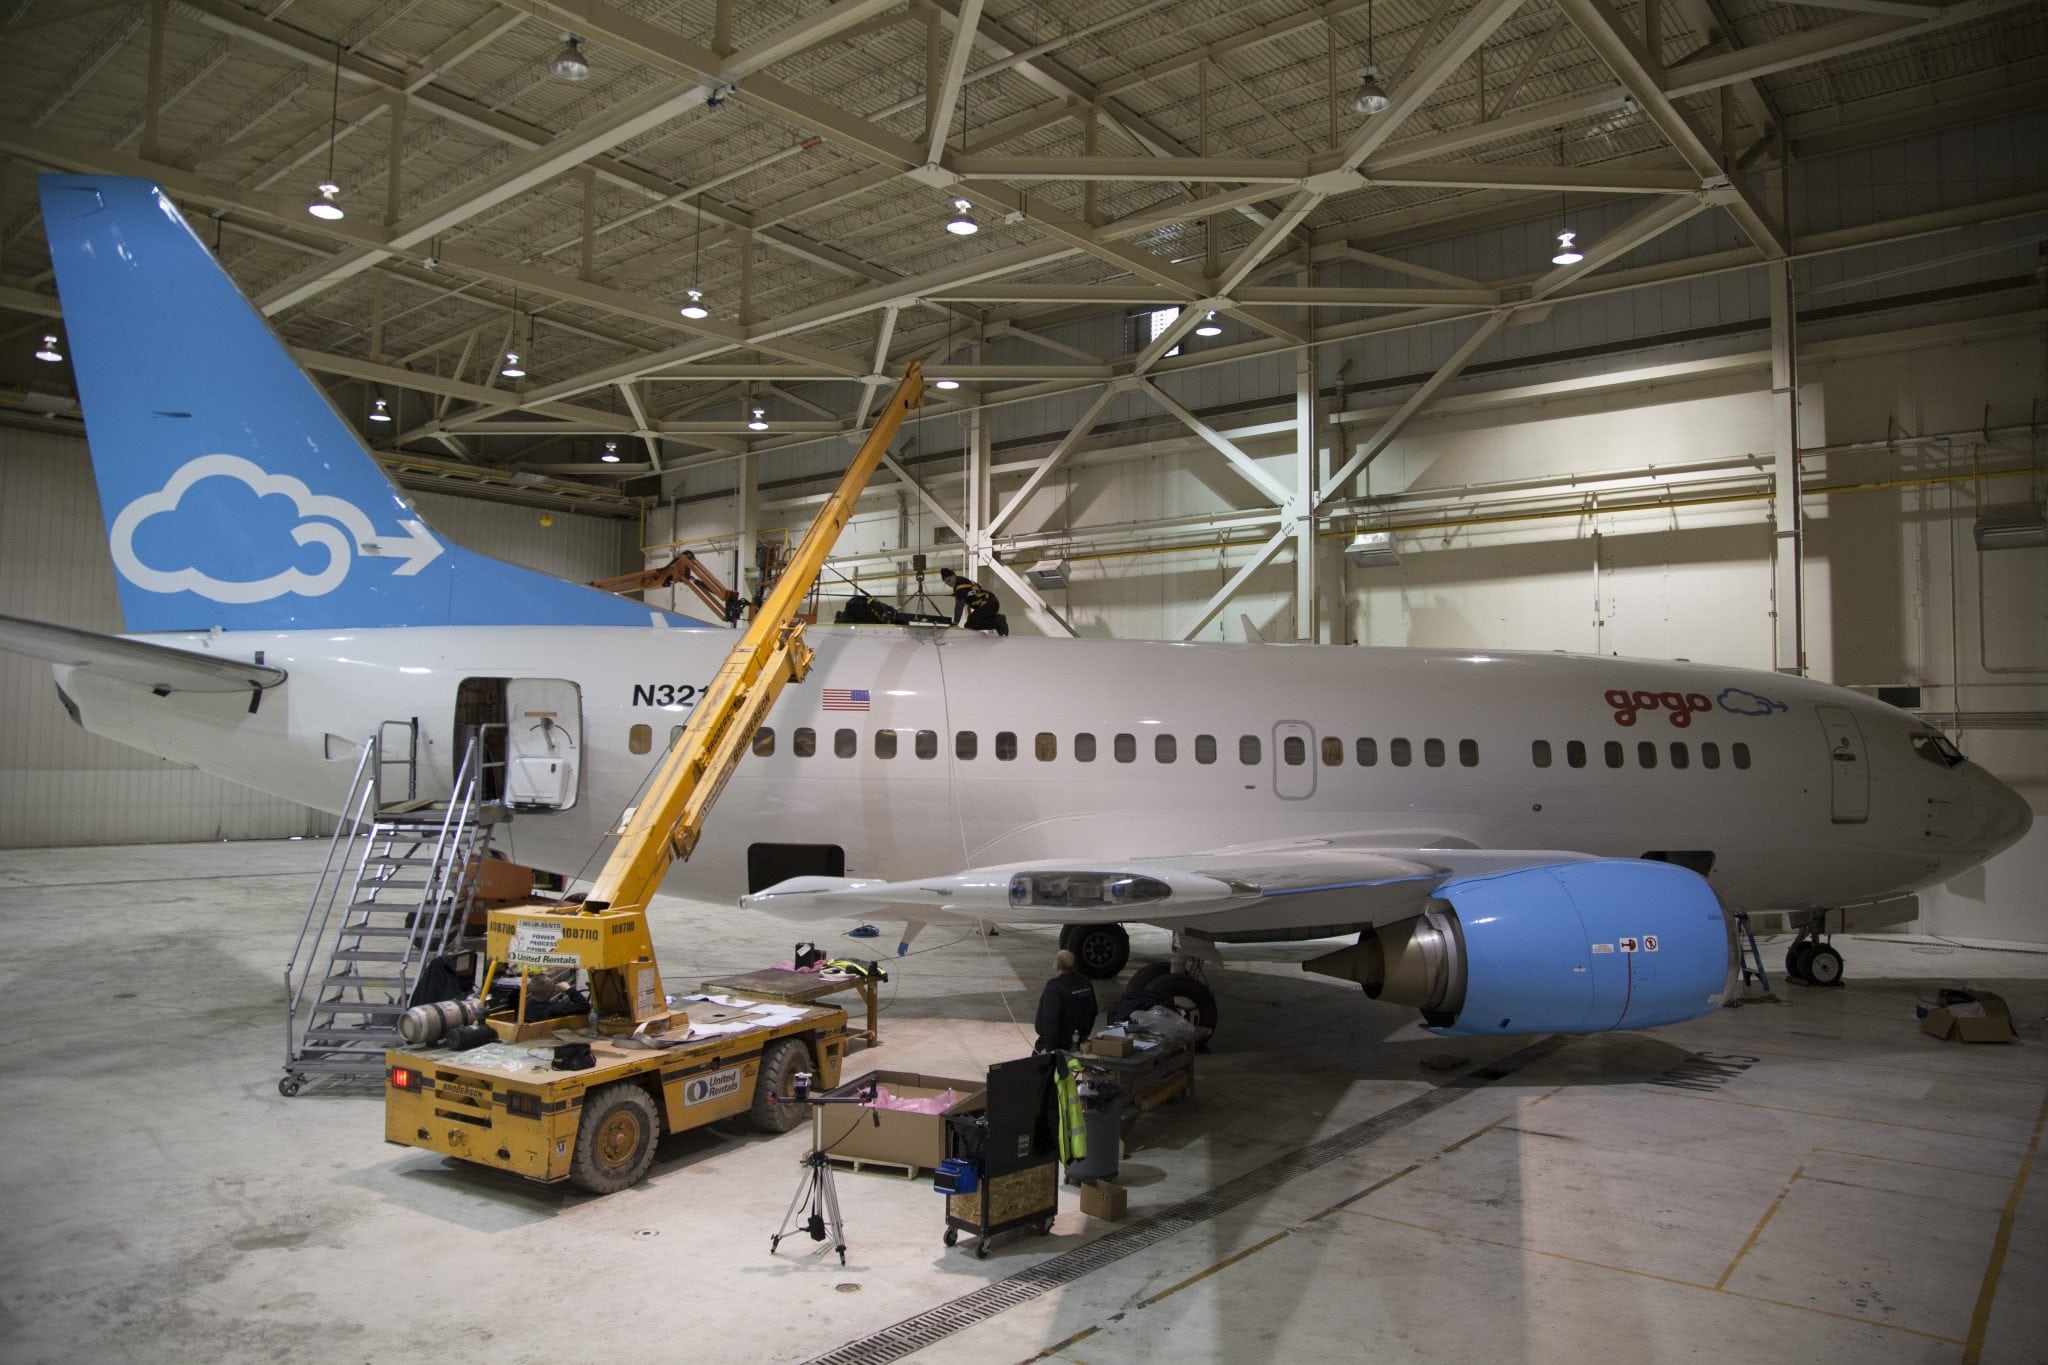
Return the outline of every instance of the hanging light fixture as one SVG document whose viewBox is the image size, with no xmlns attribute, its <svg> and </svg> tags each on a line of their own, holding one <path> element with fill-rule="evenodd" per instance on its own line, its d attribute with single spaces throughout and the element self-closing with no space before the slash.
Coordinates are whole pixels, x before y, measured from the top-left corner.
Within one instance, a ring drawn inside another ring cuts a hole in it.
<svg viewBox="0 0 2048 1365">
<path fill-rule="evenodd" d="M 955 214 L 946 224 L 946 231 L 957 236 L 970 236 L 979 231 L 979 225 L 972 215 L 970 201 L 964 198 L 956 198 L 954 202 Z"/>
<path fill-rule="evenodd" d="M 614 440 L 606 440 L 603 450 L 599 457 L 601 462 L 609 464 L 619 463 L 622 458 L 618 450 L 618 442 Z"/>
<path fill-rule="evenodd" d="M 336 44 L 330 116 L 330 134 L 327 172 L 325 177 L 316 187 L 317 196 L 308 206 L 307 210 L 312 216 L 329 221 L 340 220 L 346 215 L 339 202 L 340 189 L 334 178 L 335 151 L 338 132 L 338 90 L 342 48 Z"/>
<path fill-rule="evenodd" d="M 950 362 L 954 351 L 953 332 L 953 318 L 949 311 L 946 348 L 942 356 L 943 360 Z M 947 391 L 957 390 L 961 383 L 955 378 L 945 377 L 934 380 L 934 388 Z"/>
<path fill-rule="evenodd" d="M 1203 337 L 1212 337 L 1220 335 L 1223 330 L 1217 320 L 1215 310 L 1209 310 L 1203 322 L 1194 329 L 1194 334 Z"/>
<path fill-rule="evenodd" d="M 582 51 L 580 38 L 568 33 L 562 33 L 563 45 L 552 57 L 549 63 L 550 74 L 553 78 L 570 82 L 581 82 L 590 76 L 590 67 Z"/>
<path fill-rule="evenodd" d="M 375 423 L 391 423 L 393 419 L 389 411 L 388 400 L 380 396 L 374 399 L 368 416 L 368 420 Z"/>
<path fill-rule="evenodd" d="M 751 411 L 751 417 L 747 424 L 748 429 L 754 431 L 764 431 L 769 429 L 769 424 L 765 419 L 765 409 L 760 406 L 752 406 Z"/>
<path fill-rule="evenodd" d="M 959 380 L 948 378 L 936 380 L 934 387 L 941 390 L 951 391 L 960 388 Z"/>
<path fill-rule="evenodd" d="M 1583 261 L 1584 255 L 1575 244 L 1575 231 L 1569 227 L 1566 209 L 1566 192 L 1560 189 L 1560 221 L 1563 226 L 1557 235 L 1557 248 L 1551 259 L 1553 264 L 1561 266 L 1573 265 Z M 1565 164 L 1564 130 L 1560 127 L 1558 137 L 1560 167 Z"/>
<path fill-rule="evenodd" d="M 58 347 L 58 337 L 53 334 L 45 334 L 41 346 L 35 353 L 35 358 L 40 361 L 51 363 L 59 363 L 65 358 Z"/>
<path fill-rule="evenodd" d="M 1351 103 L 1352 111 L 1363 118 L 1381 114 L 1390 104 L 1390 97 L 1382 84 L 1379 70 L 1373 61 L 1373 6 L 1368 0 L 1367 11 L 1368 26 L 1367 65 L 1359 72 L 1360 86 Z"/>
<path fill-rule="evenodd" d="M 525 377 L 526 371 L 522 366 L 520 354 L 516 348 L 519 344 L 518 337 L 518 326 L 519 316 L 517 304 L 517 293 L 515 288 L 512 300 L 512 321 L 510 347 L 505 353 L 504 361 L 499 372 L 501 376 L 514 379 Z"/>
<path fill-rule="evenodd" d="M 678 310 L 683 317 L 695 320 L 709 317 L 709 312 L 703 303 L 704 294 L 698 284 L 701 280 L 701 238 L 703 218 L 700 193 L 695 204 L 696 219 L 693 237 L 693 251 L 692 284 L 686 291 L 686 301 Z"/>
</svg>

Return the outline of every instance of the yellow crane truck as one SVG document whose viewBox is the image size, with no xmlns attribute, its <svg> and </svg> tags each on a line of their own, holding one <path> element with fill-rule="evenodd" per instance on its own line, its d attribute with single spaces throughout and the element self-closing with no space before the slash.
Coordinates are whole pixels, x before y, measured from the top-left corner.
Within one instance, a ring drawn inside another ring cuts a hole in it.
<svg viewBox="0 0 2048 1365">
<path fill-rule="evenodd" d="M 799 611 L 864 487 L 908 413 L 923 402 L 921 367 L 913 362 L 843 477 L 658 769 L 642 801 L 626 813 L 602 872 L 582 901 L 528 903 L 493 911 L 489 917 L 483 998 L 497 974 L 518 974 L 519 1007 L 484 1018 L 496 1040 L 462 1052 L 399 1048 L 387 1052 L 385 1140 L 604 1194 L 634 1185 L 650 1165 L 658 1137 L 745 1112 L 764 1129 L 783 1132 L 802 1119 L 801 1107 L 773 1103 L 792 1094 L 796 1074 L 811 1071 L 822 1089 L 837 1085 L 848 1037 L 846 1013 L 837 1007 L 701 1002 L 689 1013 L 669 1009 L 649 932 L 645 911 L 667 868 L 696 848 L 705 817 L 782 688 L 805 677 L 811 657 Z M 595 1029 L 575 1029 L 573 1019 L 526 1020 L 527 995 L 540 973 L 566 968 L 587 973 Z"/>
</svg>

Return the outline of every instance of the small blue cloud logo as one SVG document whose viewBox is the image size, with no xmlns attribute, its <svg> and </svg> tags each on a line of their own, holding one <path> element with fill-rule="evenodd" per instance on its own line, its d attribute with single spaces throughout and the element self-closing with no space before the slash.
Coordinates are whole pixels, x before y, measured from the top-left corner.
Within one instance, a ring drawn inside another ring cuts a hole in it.
<svg viewBox="0 0 2048 1365">
<path fill-rule="evenodd" d="M 1716 699 L 1720 708 L 1732 714 L 1760 717 L 1787 710 L 1786 704 L 1747 690 L 1733 687 L 1721 690 Z"/>
</svg>

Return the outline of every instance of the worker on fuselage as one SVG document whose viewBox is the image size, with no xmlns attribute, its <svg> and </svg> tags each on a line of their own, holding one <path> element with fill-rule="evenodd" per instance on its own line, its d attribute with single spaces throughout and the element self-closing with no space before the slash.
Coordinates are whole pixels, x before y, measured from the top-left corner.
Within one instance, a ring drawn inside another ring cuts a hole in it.
<svg viewBox="0 0 2048 1365">
<path fill-rule="evenodd" d="M 1099 1006 L 1092 983 L 1077 972 L 1077 959 L 1070 950 L 1060 949 L 1054 954 L 1055 975 L 1045 983 L 1035 1017 L 1036 1037 L 1034 1047 L 1035 1052 L 1074 1051 L 1092 1032 Z"/>
<path fill-rule="evenodd" d="M 1006 620 L 1001 614 L 1001 604 L 996 595 L 973 581 L 948 569 L 942 569 L 940 577 L 955 597 L 954 624 L 973 630 L 993 630 L 1005 637 L 1008 633 Z"/>
</svg>

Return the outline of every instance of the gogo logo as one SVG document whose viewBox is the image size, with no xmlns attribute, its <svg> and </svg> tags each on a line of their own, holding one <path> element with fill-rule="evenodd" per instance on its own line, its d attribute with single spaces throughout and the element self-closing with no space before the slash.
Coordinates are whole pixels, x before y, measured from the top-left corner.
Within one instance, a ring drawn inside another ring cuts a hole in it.
<svg viewBox="0 0 2048 1365">
<path fill-rule="evenodd" d="M 1697 693 L 1630 691 L 1613 688 L 1605 693 L 1605 702 L 1613 708 L 1616 724 L 1633 727 L 1640 712 L 1666 711 L 1669 715 L 1670 724 L 1677 728 L 1689 727 L 1693 714 L 1712 711 L 1713 703 L 1705 694 Z"/>
</svg>

